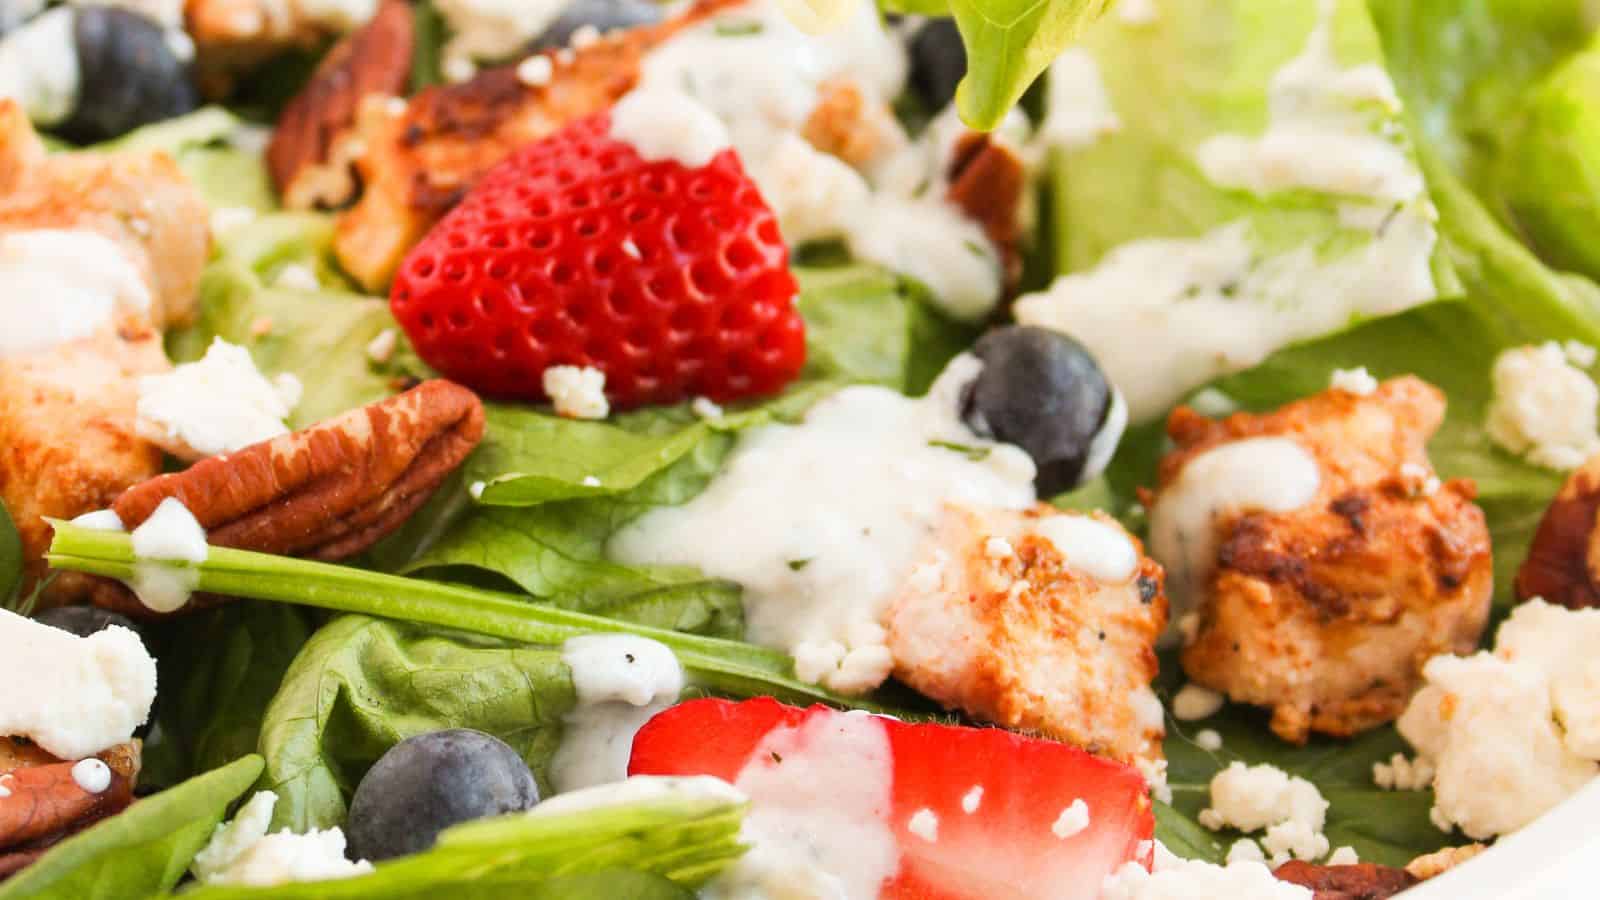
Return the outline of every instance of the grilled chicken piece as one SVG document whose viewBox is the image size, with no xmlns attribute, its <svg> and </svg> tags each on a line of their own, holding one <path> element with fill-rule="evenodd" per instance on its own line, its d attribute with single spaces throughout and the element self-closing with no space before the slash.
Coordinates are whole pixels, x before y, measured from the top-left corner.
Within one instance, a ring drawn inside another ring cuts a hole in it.
<svg viewBox="0 0 1600 900">
<path fill-rule="evenodd" d="M 126 488 L 160 473 L 160 449 L 136 436 L 136 375 L 169 370 L 160 329 L 192 318 L 196 308 L 196 286 L 208 253 L 209 214 L 205 203 L 168 157 L 157 154 L 46 154 L 26 118 L 11 101 L 0 101 L 0 233 L 38 229 L 84 229 L 113 240 L 141 272 L 153 300 L 149 313 L 124 308 L 109 329 L 53 349 L 0 358 L 0 493 L 21 535 L 30 579 L 40 577 L 50 532 L 42 517 L 70 518 L 106 506 Z M 63 577 L 52 583 L 49 599 L 59 601 L 77 596 L 89 580 Z"/>
<path fill-rule="evenodd" d="M 378 98 L 368 98 L 357 117 L 356 133 L 364 154 L 355 163 L 363 191 L 355 206 L 339 216 L 335 248 L 342 266 L 370 292 L 385 289 L 406 252 L 489 170 L 517 148 L 553 133 L 571 122 L 605 110 L 635 86 L 644 54 L 685 28 L 743 0 L 699 0 L 689 10 L 662 25 L 625 31 L 576 50 L 551 53 L 553 73 L 547 84 L 535 88 L 519 80 L 515 66 L 487 69 L 466 83 L 432 88 L 417 95 L 401 110 Z"/>
<path fill-rule="evenodd" d="M 1445 399 L 1439 390 L 1412 376 L 1389 380 L 1367 396 L 1333 389 L 1263 415 L 1239 414 L 1214 422 L 1184 407 L 1172 413 L 1167 429 L 1176 446 L 1160 466 L 1160 488 L 1148 501 L 1156 530 L 1187 464 L 1208 451 L 1249 437 L 1289 438 L 1313 458 L 1319 479 L 1312 500 L 1286 512 L 1215 509 L 1210 518 L 1216 552 L 1210 571 L 1188 573 L 1197 594 L 1198 619 L 1181 661 L 1191 680 L 1225 693 L 1234 701 L 1270 707 L 1274 732 L 1287 741 L 1304 742 L 1311 731 L 1345 737 L 1394 720 L 1420 682 L 1420 668 L 1433 655 L 1472 652 L 1482 635 L 1491 600 L 1492 572 L 1489 533 L 1471 481 L 1458 479 L 1440 485 L 1434 475 L 1424 447 L 1444 419 Z M 1170 571 L 1184 561 L 1163 559 Z"/>
<path fill-rule="evenodd" d="M 88 153 L 47 154 L 25 113 L 11 100 L 0 100 L 0 230 L 41 229 L 87 229 L 118 242 L 140 269 L 154 299 L 151 325 L 160 330 L 191 322 L 197 311 L 197 288 L 209 251 L 209 210 L 206 202 L 167 155 L 159 153 L 98 154 Z"/>
<path fill-rule="evenodd" d="M 891 603 L 884 621 L 897 678 L 936 701 L 991 723 L 1044 734 L 1124 762 L 1153 762 L 1162 758 L 1163 708 L 1149 686 L 1159 668 L 1153 645 L 1166 625 L 1167 609 L 1162 570 L 1113 519 L 1096 514 L 1107 531 L 1124 537 L 1137 562 L 1131 577 L 1106 582 L 1069 563 L 1048 534 L 1047 520 L 1079 517 L 1042 506 L 1023 512 L 950 509 L 900 593 Z"/>
</svg>

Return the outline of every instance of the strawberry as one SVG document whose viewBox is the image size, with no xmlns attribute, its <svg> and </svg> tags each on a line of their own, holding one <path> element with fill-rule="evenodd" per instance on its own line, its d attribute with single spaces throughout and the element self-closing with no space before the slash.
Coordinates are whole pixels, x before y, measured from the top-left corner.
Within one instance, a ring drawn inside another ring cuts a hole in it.
<svg viewBox="0 0 1600 900">
<path fill-rule="evenodd" d="M 1005 731 L 877 719 L 886 731 L 892 762 L 891 808 L 886 816 L 900 850 L 899 871 L 882 885 L 879 896 L 893 900 L 979 900 L 995 898 L 1096 898 L 1105 877 L 1130 860 L 1151 864 L 1154 819 L 1145 781 L 1135 769 L 1062 744 Z M 850 716 L 821 706 L 801 710 L 765 698 L 741 702 L 710 699 L 686 702 L 655 716 L 638 732 L 633 747 L 629 774 L 671 775 L 708 774 L 736 783 L 766 737 L 778 729 L 798 729 L 816 717 Z M 1088 812 L 1088 824 L 1076 833 L 1056 823 L 1075 800 L 1083 800 Z M 815 803 L 828 805 L 830 784 L 815 784 Z M 937 823 L 935 840 L 926 840 L 928 812 Z M 920 830 L 912 821 L 920 815 L 925 822 Z"/>
<path fill-rule="evenodd" d="M 793 303 L 798 290 L 776 220 L 731 148 L 693 170 L 674 160 L 644 160 L 634 147 L 611 137 L 609 112 L 577 122 L 515 153 L 495 169 L 411 252 L 394 280 L 391 309 L 424 360 L 450 378 L 494 397 L 543 400 L 542 373 L 558 364 L 597 368 L 605 374 L 607 398 L 618 407 L 674 402 L 700 395 L 720 402 L 776 392 L 797 375 L 805 361 L 804 325 Z"/>
</svg>

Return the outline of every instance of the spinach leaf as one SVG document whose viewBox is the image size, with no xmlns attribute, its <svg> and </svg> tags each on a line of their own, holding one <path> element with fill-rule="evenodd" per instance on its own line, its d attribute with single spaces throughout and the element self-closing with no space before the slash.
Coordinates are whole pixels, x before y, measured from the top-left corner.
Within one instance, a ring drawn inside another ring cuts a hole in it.
<svg viewBox="0 0 1600 900">
<path fill-rule="evenodd" d="M 195 854 L 204 846 L 230 806 L 255 782 L 262 770 L 262 759 L 251 755 L 139 802 L 57 845 L 38 860 L 0 885 L 0 900 L 124 900 L 151 897 L 170 891 L 185 874 Z"/>
<path fill-rule="evenodd" d="M 953 16 L 963 37 L 969 63 L 968 73 L 958 89 L 957 102 L 963 119 L 974 128 L 987 131 L 997 126 L 1042 71 L 1081 34 L 1084 28 L 1112 7 L 1112 0 L 888 0 L 883 5 L 900 12 Z"/>
<path fill-rule="evenodd" d="M 317 882 L 268 888 L 209 887 L 177 895 L 198 900 L 249 900 L 253 898 L 328 900 L 347 897 L 362 900 L 435 900 L 441 896 L 469 896 L 477 900 L 675 900 L 694 900 L 696 893 L 660 876 L 631 869 L 615 868 L 584 874 L 544 878 L 467 875 L 455 880 L 437 879 L 414 880 L 415 872 L 406 871 L 395 877 L 385 874 L 334 882 Z"/>
<path fill-rule="evenodd" d="M 0 608 L 12 608 L 23 577 L 23 550 L 19 534 L 4 502 L 0 500 Z"/>
<path fill-rule="evenodd" d="M 550 785 L 545 769 L 559 745 L 563 717 L 576 703 L 571 677 L 556 648 L 523 646 L 476 636 L 438 633 L 412 626 L 358 616 L 339 617 L 314 635 L 291 665 L 261 724 L 260 749 L 267 765 L 261 787 L 280 794 L 273 825 L 301 831 L 343 824 L 348 798 L 367 769 L 390 747 L 416 734 L 459 726 L 491 733 L 510 744 L 533 768 L 546 795 Z"/>
</svg>

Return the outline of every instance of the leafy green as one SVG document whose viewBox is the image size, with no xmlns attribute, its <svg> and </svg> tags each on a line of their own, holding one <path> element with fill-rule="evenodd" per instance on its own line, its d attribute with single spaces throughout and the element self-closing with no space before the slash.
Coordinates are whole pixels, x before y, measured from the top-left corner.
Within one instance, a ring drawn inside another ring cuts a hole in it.
<svg viewBox="0 0 1600 900">
<path fill-rule="evenodd" d="M 963 119 L 973 128 L 986 131 L 995 128 L 1057 55 L 1074 42 L 1088 25 L 1112 7 L 1114 0 L 886 0 L 885 6 L 902 12 L 953 16 L 960 30 L 967 52 L 968 72 L 957 90 L 957 103 Z"/>
<path fill-rule="evenodd" d="M 449 728 L 473 728 L 502 738 L 522 756 L 539 777 L 542 795 L 550 795 L 547 765 L 559 746 L 563 717 L 576 703 L 571 677 L 556 648 L 523 646 L 474 636 L 433 634 L 415 627 L 358 616 L 345 616 L 324 627 L 307 644 L 288 671 L 261 727 L 260 750 L 267 763 L 262 788 L 277 791 L 280 798 L 274 816 L 275 825 L 300 831 L 343 824 L 348 797 L 368 768 L 389 748 L 413 735 Z"/>
<path fill-rule="evenodd" d="M 253 784 L 263 770 L 260 757 L 250 756 L 143 800 L 58 844 L 30 866 L 0 884 L 0 900 L 128 900 L 155 896 L 171 890 L 186 872 L 194 855 L 204 846 L 230 806 Z"/>
<path fill-rule="evenodd" d="M 208 900 L 239 897 L 316 898 L 425 897 L 468 893 L 472 896 L 633 897 L 632 890 L 643 889 L 645 897 L 672 896 L 660 881 L 692 889 L 732 863 L 744 850 L 737 840 L 744 807 L 730 799 L 670 794 L 584 809 L 509 815 L 462 824 L 442 833 L 436 846 L 420 854 L 379 865 L 373 874 L 340 881 L 281 886 L 267 890 L 231 887 L 208 887 L 188 895 Z M 557 893 L 557 884 L 576 893 Z"/>
<path fill-rule="evenodd" d="M 23 550 L 19 534 L 4 502 L 0 500 L 0 608 L 11 608 L 23 578 Z"/>
<path fill-rule="evenodd" d="M 261 155 L 227 145 L 246 125 L 236 116 L 224 108 L 211 106 L 181 117 L 143 127 L 108 143 L 91 148 L 97 150 L 149 152 L 161 151 L 171 156 L 212 208 L 248 208 L 263 212 L 277 208 L 276 195 Z"/>
</svg>

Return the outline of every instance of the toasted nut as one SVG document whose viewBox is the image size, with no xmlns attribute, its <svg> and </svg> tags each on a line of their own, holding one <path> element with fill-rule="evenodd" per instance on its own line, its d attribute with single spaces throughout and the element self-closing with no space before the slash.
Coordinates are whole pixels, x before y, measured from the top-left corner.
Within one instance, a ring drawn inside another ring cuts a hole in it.
<svg viewBox="0 0 1600 900">
<path fill-rule="evenodd" d="M 1600 607 L 1600 526 L 1600 459 L 1598 455 L 1571 475 L 1545 513 L 1514 583 L 1516 594 L 1523 601 L 1539 596 L 1549 602 L 1575 609 Z"/>
<path fill-rule="evenodd" d="M 113 747 L 98 756 L 112 773 L 109 787 L 95 794 L 79 785 L 72 774 L 77 761 L 60 761 L 27 745 L 0 737 L 0 784 L 7 792 L 0 796 L 0 880 L 31 862 L 51 844 L 127 807 L 131 803 L 140 763 L 140 747 L 135 741 Z"/>
<path fill-rule="evenodd" d="M 1438 876 L 1482 853 L 1487 847 L 1483 844 L 1475 844 L 1444 848 L 1433 853 L 1420 856 L 1408 863 L 1405 868 L 1408 873 L 1420 880 L 1427 880 Z"/>
<path fill-rule="evenodd" d="M 126 490 L 113 507 L 128 529 L 138 527 L 169 497 L 178 498 L 207 530 L 212 545 L 335 561 L 359 554 L 401 525 L 465 459 L 483 436 L 485 411 L 475 394 L 453 383 L 434 379 L 402 394 L 341 415 L 307 429 L 200 462 L 183 472 L 161 476 Z"/>
<path fill-rule="evenodd" d="M 1371 863 L 1331 866 L 1319 865 L 1296 860 L 1284 864 L 1275 869 L 1273 874 L 1279 880 L 1303 886 L 1311 890 L 1315 900 L 1383 900 L 1396 895 L 1417 883 L 1419 879 L 1405 870 Z"/>
<path fill-rule="evenodd" d="M 818 102 L 803 126 L 802 133 L 806 140 L 820 151 L 833 155 L 858 168 L 866 167 L 903 141 L 891 111 L 884 104 L 869 104 L 857 84 L 851 80 L 831 79 L 820 84 Z"/>
<path fill-rule="evenodd" d="M 409 78 L 416 34 L 411 7 L 403 0 L 386 0 L 370 22 L 338 43 L 323 60 L 306 87 L 283 109 L 265 156 L 274 181 L 290 208 L 336 207 L 352 199 L 357 185 L 350 171 L 360 143 L 351 133 L 361 103 L 370 96 L 393 96 L 403 93 Z"/>
<path fill-rule="evenodd" d="M 949 180 L 948 199 L 981 227 L 1000 252 L 1006 284 L 1014 286 L 1021 274 L 1021 255 L 1018 248 L 1021 210 L 1027 184 L 1027 175 L 1022 161 L 1013 153 L 987 135 L 969 132 L 958 141 L 947 176 Z"/>
</svg>

